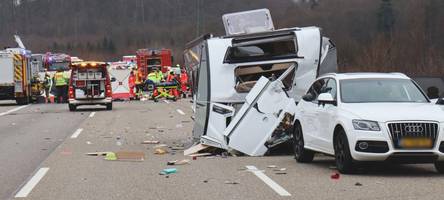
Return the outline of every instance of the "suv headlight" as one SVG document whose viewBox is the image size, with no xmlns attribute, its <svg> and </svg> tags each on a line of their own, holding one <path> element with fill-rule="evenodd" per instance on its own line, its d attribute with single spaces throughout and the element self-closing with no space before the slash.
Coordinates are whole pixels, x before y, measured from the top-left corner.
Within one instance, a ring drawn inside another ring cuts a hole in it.
<svg viewBox="0 0 444 200">
<path fill-rule="evenodd" d="M 374 121 L 364 120 L 352 120 L 353 125 L 355 130 L 375 131 L 380 131 L 380 126 L 379 128 L 378 122 Z"/>
</svg>

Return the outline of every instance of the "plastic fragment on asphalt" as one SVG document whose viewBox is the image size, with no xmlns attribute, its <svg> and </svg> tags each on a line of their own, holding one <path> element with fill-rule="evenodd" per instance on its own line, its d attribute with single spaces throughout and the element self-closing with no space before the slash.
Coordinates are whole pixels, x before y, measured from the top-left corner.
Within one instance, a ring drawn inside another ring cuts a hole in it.
<svg viewBox="0 0 444 200">
<path fill-rule="evenodd" d="M 160 173 L 160 175 L 164 175 L 177 173 L 177 169 L 175 168 L 165 168 L 167 169 L 163 169 Z"/>
<path fill-rule="evenodd" d="M 336 172 L 334 173 L 330 176 L 331 179 L 338 180 L 340 178 L 340 174 Z"/>
<path fill-rule="evenodd" d="M 286 171 L 286 168 L 281 168 L 279 169 L 275 169 L 272 171 Z"/>
<path fill-rule="evenodd" d="M 199 154 L 195 154 L 187 155 L 193 157 L 194 160 L 194 157 L 203 157 L 210 156 L 213 154 L 209 153 L 197 153 Z"/>
<path fill-rule="evenodd" d="M 234 185 L 239 184 L 239 182 L 227 180 L 227 181 L 224 182 L 224 184 L 230 184 Z"/>
<path fill-rule="evenodd" d="M 288 173 L 284 172 L 276 172 L 275 174 L 280 175 L 284 175 Z"/>
<path fill-rule="evenodd" d="M 117 157 L 115 153 L 113 152 L 108 152 L 105 157 L 105 161 L 106 160 L 112 161 L 117 160 Z"/>
<path fill-rule="evenodd" d="M 146 140 L 141 143 L 143 144 L 159 144 L 160 142 L 156 140 Z"/>
<path fill-rule="evenodd" d="M 181 165 L 190 164 L 190 160 L 188 159 L 184 159 L 179 161 L 178 160 L 170 161 L 167 162 L 167 165 Z"/>
<path fill-rule="evenodd" d="M 275 165 L 268 165 L 267 168 L 277 168 L 277 166 Z"/>
<path fill-rule="evenodd" d="M 90 153 L 86 153 L 85 155 L 92 156 L 105 156 L 109 153 L 111 152 L 88 152 Z"/>
<path fill-rule="evenodd" d="M 196 145 L 195 145 L 185 150 L 184 153 L 185 156 L 198 153 L 199 152 L 208 148 L 210 147 L 207 145 L 202 144 L 198 144 Z"/>
<path fill-rule="evenodd" d="M 356 181 L 355 186 L 362 186 L 362 184 L 358 182 L 357 183 Z"/>
</svg>

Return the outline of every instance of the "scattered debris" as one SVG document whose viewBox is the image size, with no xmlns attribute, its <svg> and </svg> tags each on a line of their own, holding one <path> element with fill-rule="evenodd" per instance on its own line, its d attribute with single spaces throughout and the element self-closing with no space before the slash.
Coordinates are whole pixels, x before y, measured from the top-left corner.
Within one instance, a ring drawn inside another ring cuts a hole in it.
<svg viewBox="0 0 444 200">
<path fill-rule="evenodd" d="M 329 165 L 329 169 L 336 169 L 338 168 L 334 165 L 330 166 Z"/>
<path fill-rule="evenodd" d="M 123 161 L 143 161 L 145 156 L 146 155 L 142 152 L 137 152 L 123 151 L 122 151 L 114 153 L 115 152 L 108 152 L 105 157 L 105 160 L 116 161 L 114 160 Z"/>
<path fill-rule="evenodd" d="M 88 141 L 85 141 L 87 142 L 85 143 L 89 145 L 93 143 L 89 141 Z"/>
<path fill-rule="evenodd" d="M 234 185 L 239 184 L 239 182 L 227 180 L 228 181 L 223 182 L 226 184 L 230 184 Z"/>
<path fill-rule="evenodd" d="M 167 162 L 167 165 L 181 165 L 190 164 L 190 160 L 188 159 L 184 159 L 179 161 L 178 160 L 170 161 Z"/>
<path fill-rule="evenodd" d="M 168 153 L 165 149 L 160 148 L 156 148 L 158 149 L 155 149 L 154 154 L 161 155 Z"/>
<path fill-rule="evenodd" d="M 141 143 L 142 144 L 159 144 L 160 142 L 156 140 L 146 140 Z"/>
<path fill-rule="evenodd" d="M 288 173 L 284 172 L 277 172 L 274 174 L 279 175 L 284 175 Z"/>
<path fill-rule="evenodd" d="M 279 169 L 275 169 L 272 171 L 286 171 L 286 168 L 281 168 Z"/>
<path fill-rule="evenodd" d="M 177 173 L 177 169 L 175 168 L 165 168 L 167 169 L 163 169 L 160 173 L 160 175 L 174 174 Z"/>
<path fill-rule="evenodd" d="M 195 154 L 187 155 L 193 157 L 193 161 L 194 159 L 194 157 L 203 157 L 210 156 L 213 154 L 209 153 L 199 153 Z"/>
<path fill-rule="evenodd" d="M 51 140 L 51 138 L 47 137 L 43 139 L 47 140 Z"/>
<path fill-rule="evenodd" d="M 340 174 L 336 172 L 334 173 L 330 176 L 331 179 L 338 180 L 340 178 Z"/>
<path fill-rule="evenodd" d="M 267 166 L 267 168 L 277 168 L 277 166 L 275 165 L 271 165 Z"/>
<path fill-rule="evenodd" d="M 362 184 L 358 182 L 357 183 L 356 181 L 355 186 L 362 186 Z"/>
<path fill-rule="evenodd" d="M 116 144 L 117 146 L 121 146 L 122 144 L 121 138 L 122 137 L 118 136 L 116 138 Z"/>
<path fill-rule="evenodd" d="M 113 153 L 111 152 L 89 152 L 91 153 L 87 153 L 84 155 L 93 156 L 104 156 L 108 154 L 109 153 Z"/>
<path fill-rule="evenodd" d="M 193 154 L 195 154 L 210 147 L 210 146 L 202 144 L 197 144 L 199 145 L 195 145 L 185 150 L 184 153 L 185 156 Z"/>
</svg>

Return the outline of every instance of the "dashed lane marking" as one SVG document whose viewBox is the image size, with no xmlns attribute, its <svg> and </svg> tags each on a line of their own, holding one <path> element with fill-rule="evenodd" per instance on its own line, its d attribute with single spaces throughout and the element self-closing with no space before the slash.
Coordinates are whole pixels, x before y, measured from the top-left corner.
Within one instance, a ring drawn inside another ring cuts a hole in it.
<svg viewBox="0 0 444 200">
<path fill-rule="evenodd" d="M 24 198 L 28 196 L 29 194 L 33 189 L 40 181 L 45 175 L 48 172 L 49 168 L 45 168 L 40 168 L 28 182 L 21 188 L 19 192 L 16 193 L 15 198 Z"/>
<path fill-rule="evenodd" d="M 93 116 L 97 113 L 95 112 L 93 112 L 89 115 L 89 118 L 95 117 Z"/>
<path fill-rule="evenodd" d="M 78 129 L 71 135 L 71 139 L 74 139 L 78 137 L 83 130 L 83 129 L 80 128 Z"/>
<path fill-rule="evenodd" d="M 18 107 L 2 113 L 0 113 L 0 116 L 3 116 L 9 114 L 13 112 L 15 112 L 29 106 L 30 105 L 24 105 L 19 107 Z"/>
<path fill-rule="evenodd" d="M 183 115 L 185 115 L 185 113 L 180 109 L 175 110 L 180 114 Z"/>
<path fill-rule="evenodd" d="M 258 170 L 255 166 L 246 166 L 247 169 L 254 174 L 260 179 L 277 193 L 281 196 L 291 196 L 291 194 L 278 184 L 270 178 L 263 173 L 263 172 Z"/>
</svg>

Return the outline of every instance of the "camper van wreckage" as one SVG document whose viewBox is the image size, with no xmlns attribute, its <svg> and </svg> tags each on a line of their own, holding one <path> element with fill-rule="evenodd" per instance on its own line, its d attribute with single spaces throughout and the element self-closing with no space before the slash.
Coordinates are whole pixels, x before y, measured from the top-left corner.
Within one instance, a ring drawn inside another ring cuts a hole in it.
<svg viewBox="0 0 444 200">
<path fill-rule="evenodd" d="M 250 156 L 264 156 L 271 148 L 288 141 L 292 138 L 297 104 L 312 82 L 321 74 L 337 71 L 336 48 L 329 38 L 323 37 L 321 28 L 317 27 L 290 28 L 275 30 L 269 10 L 264 9 L 227 14 L 222 16 L 227 36 L 217 37 L 210 34 L 201 37 L 187 44 L 184 54 L 187 69 L 192 78 L 194 119 L 193 138 L 195 145 L 214 147 L 230 151 L 234 150 Z"/>
</svg>

